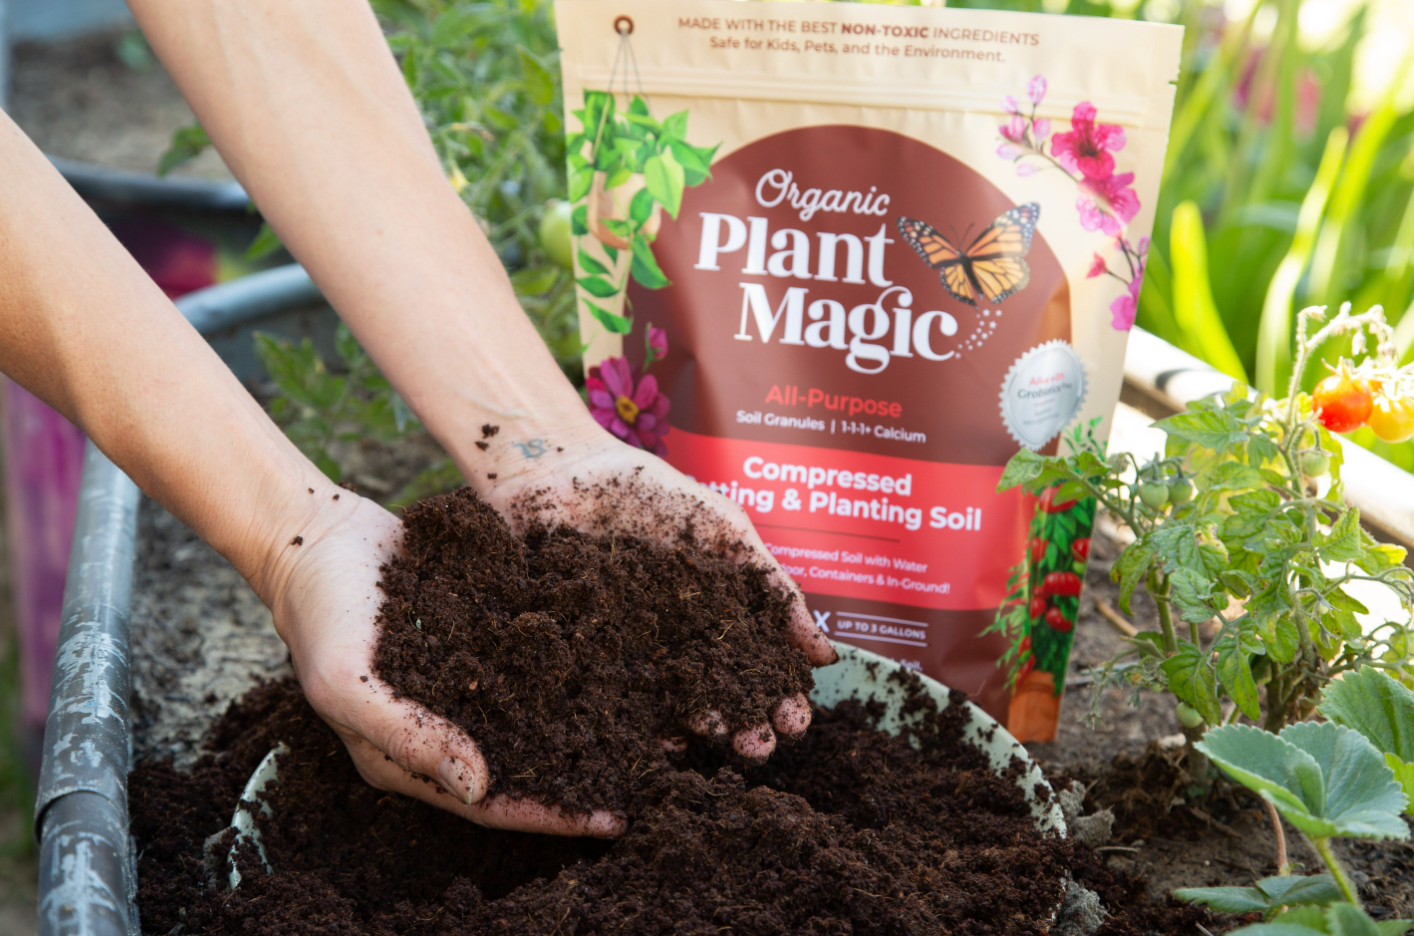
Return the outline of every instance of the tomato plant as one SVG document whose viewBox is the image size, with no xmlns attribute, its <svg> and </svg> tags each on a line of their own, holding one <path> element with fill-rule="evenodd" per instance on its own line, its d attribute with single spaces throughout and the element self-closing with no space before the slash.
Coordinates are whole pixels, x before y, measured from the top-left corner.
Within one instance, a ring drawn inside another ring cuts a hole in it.
<svg viewBox="0 0 1414 936">
<path fill-rule="evenodd" d="M 1367 382 L 1352 376 L 1344 366 L 1338 372 L 1323 379 L 1313 390 L 1311 398 L 1317 417 L 1324 427 L 1333 432 L 1350 432 L 1363 426 L 1372 414 L 1373 396 Z"/>
<path fill-rule="evenodd" d="M 1186 735 L 1194 743 L 1206 728 L 1246 717 L 1273 731 L 1310 716 L 1331 678 L 1369 665 L 1414 679 L 1407 652 L 1414 605 L 1414 575 L 1404 564 L 1404 549 L 1375 542 L 1361 526 L 1359 511 L 1340 500 L 1341 448 L 1326 425 L 1337 408 L 1329 401 L 1324 409 L 1300 390 L 1300 379 L 1315 349 L 1331 338 L 1346 337 L 1357 355 L 1364 355 L 1367 336 L 1376 340 L 1376 352 L 1357 366 L 1347 361 L 1337 373 L 1338 383 L 1392 389 L 1408 378 L 1396 366 L 1390 330 L 1378 308 L 1354 317 L 1346 307 L 1326 322 L 1323 309 L 1305 309 L 1298 318 L 1298 363 L 1288 397 L 1276 401 L 1237 383 L 1225 397 L 1195 402 L 1189 410 L 1156 423 L 1168 436 L 1165 452 L 1142 465 L 1127 453 L 1106 458 L 1090 427 L 1067 435 L 1071 455 L 1048 457 L 1023 449 L 1009 462 L 998 488 L 1021 487 L 1040 494 L 1043 504 L 1076 497 L 1091 498 L 1135 535 L 1111 568 L 1126 613 L 1136 589 L 1143 587 L 1157 602 L 1159 628 L 1129 640 L 1130 650 L 1096 670 L 1097 687 L 1118 684 L 1170 692 L 1182 703 Z M 1345 589 L 1354 582 L 1375 582 L 1393 591 L 1405 611 L 1399 621 L 1361 622 L 1367 609 Z M 1040 584 L 1053 595 L 1074 586 L 1048 569 Z M 1207 782 L 1204 760 L 1190 745 L 1190 769 L 1199 783 Z M 997 616 L 1004 629 L 1017 627 L 1005 604 Z M 1022 582 L 1034 571 L 1018 566 L 1016 577 Z M 1192 490 L 1187 497 L 1172 495 L 1179 485 Z M 1309 326 L 1326 323 L 1309 338 Z"/>
<path fill-rule="evenodd" d="M 1402 395 L 1387 395 L 1383 390 L 1375 396 L 1367 423 L 1373 432 L 1384 441 L 1394 443 L 1407 441 L 1414 436 L 1414 400 Z"/>
</svg>

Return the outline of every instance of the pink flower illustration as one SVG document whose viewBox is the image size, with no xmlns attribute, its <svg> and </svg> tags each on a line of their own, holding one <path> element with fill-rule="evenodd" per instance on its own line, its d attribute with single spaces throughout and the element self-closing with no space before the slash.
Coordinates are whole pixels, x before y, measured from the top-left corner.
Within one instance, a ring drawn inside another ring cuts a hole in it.
<svg viewBox="0 0 1414 936">
<path fill-rule="evenodd" d="M 1127 291 L 1112 302 L 1110 307 L 1112 315 L 1112 327 L 1116 330 L 1128 331 L 1133 327 L 1137 311 L 1137 303 L 1142 284 L 1142 266 L 1140 272 L 1129 282 Z"/>
<path fill-rule="evenodd" d="M 653 360 L 660 360 L 668 354 L 668 345 L 666 333 L 663 329 L 649 326 L 647 333 L 646 344 Z M 649 363 L 645 362 L 645 369 Z"/>
<path fill-rule="evenodd" d="M 1013 115 L 1008 123 L 1000 127 L 999 131 L 1003 138 L 1014 143 L 1024 142 L 1027 123 L 1026 119 L 1019 115 Z"/>
<path fill-rule="evenodd" d="M 1038 146 L 1046 141 L 1051 136 L 1051 121 L 1048 119 L 1035 119 L 1032 124 L 1033 134 Z"/>
<path fill-rule="evenodd" d="M 1006 95 L 1003 99 L 1003 107 L 1006 112 L 1012 114 L 1020 114 L 1020 108 L 1016 98 L 1011 95 Z"/>
<path fill-rule="evenodd" d="M 1137 195 L 1129 186 L 1135 178 L 1134 173 L 1125 173 L 1100 179 L 1084 179 L 1078 183 L 1079 197 L 1077 207 L 1082 227 L 1088 231 L 1100 230 L 1111 236 L 1117 236 L 1123 231 L 1123 226 L 1133 219 L 1141 206 Z"/>
<path fill-rule="evenodd" d="M 626 357 L 610 357 L 588 371 L 586 383 L 592 417 L 604 428 L 631 445 L 652 451 L 665 457 L 667 449 L 661 438 L 671 429 L 666 419 L 669 408 L 669 399 L 659 392 L 656 378 L 651 375 L 643 375 L 636 384 Z"/>
<path fill-rule="evenodd" d="M 1047 83 L 1045 78 L 1040 75 L 1035 75 L 1028 85 L 1028 97 L 1033 106 L 1038 106 L 1044 98 L 1047 91 Z"/>
<path fill-rule="evenodd" d="M 1051 139 L 1051 154 L 1063 168 L 1070 172 L 1079 172 L 1086 180 L 1101 180 L 1109 178 L 1113 174 L 1115 166 L 1113 152 L 1123 149 L 1126 142 L 1124 129 L 1117 125 L 1095 123 L 1096 109 L 1088 102 L 1081 102 L 1074 107 L 1071 132 L 1055 134 Z"/>
<path fill-rule="evenodd" d="M 1092 262 L 1087 273 L 1087 278 L 1095 278 L 1105 274 L 1108 270 L 1108 265 L 1106 260 L 1097 252 L 1093 256 Z"/>
</svg>

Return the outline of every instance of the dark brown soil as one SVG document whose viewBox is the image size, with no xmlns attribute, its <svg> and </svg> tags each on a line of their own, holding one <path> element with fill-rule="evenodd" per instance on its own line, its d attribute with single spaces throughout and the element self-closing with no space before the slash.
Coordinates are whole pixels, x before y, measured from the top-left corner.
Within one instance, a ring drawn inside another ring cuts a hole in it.
<svg viewBox="0 0 1414 936">
<path fill-rule="evenodd" d="M 728 558 L 730 544 L 703 543 L 703 531 L 685 524 L 671 549 L 622 535 L 596 536 L 533 524 L 523 539 L 467 487 L 408 508 L 403 553 L 382 570 L 385 599 L 374 671 L 401 696 L 411 698 L 466 729 L 487 757 L 492 775 L 490 790 L 583 811 L 599 808 L 635 813 L 635 798 L 669 763 L 660 739 L 686 737 L 688 718 L 715 709 L 731 731 L 765 726 L 779 700 L 812 689 L 811 667 L 803 654 L 788 643 L 789 597 L 770 584 L 763 568 Z"/>
<path fill-rule="evenodd" d="M 202 758 L 188 776 L 163 763 L 141 765 L 130 778 L 130 805 L 140 857 L 140 905 L 146 933 L 166 933 L 180 923 L 184 933 L 621 934 L 814 933 L 1039 934 L 1056 905 L 1074 846 L 1037 833 L 1020 787 L 992 772 L 985 755 L 962 740 L 968 709 L 959 705 L 926 713 L 915 751 L 907 741 L 872 731 L 871 706 L 847 701 L 832 712 L 819 711 L 805 739 L 756 767 L 696 741 L 682 762 L 656 776 L 644 795 L 646 806 L 627 834 L 615 843 L 483 830 L 415 800 L 375 791 L 359 778 L 337 737 L 308 708 L 292 679 L 259 687 L 228 712 L 212 737 L 222 755 Z M 252 848 L 241 855 L 242 884 L 232 893 L 224 885 L 229 818 L 246 778 L 262 757 L 279 741 L 291 748 L 280 760 L 280 780 L 266 792 L 274 817 L 259 820 L 273 874 L 265 874 Z"/>
</svg>

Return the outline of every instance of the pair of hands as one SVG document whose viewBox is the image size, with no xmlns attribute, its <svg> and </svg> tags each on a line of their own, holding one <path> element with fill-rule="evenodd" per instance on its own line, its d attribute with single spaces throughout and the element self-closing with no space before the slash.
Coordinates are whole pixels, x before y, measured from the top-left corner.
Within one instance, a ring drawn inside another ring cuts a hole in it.
<svg viewBox="0 0 1414 936">
<path fill-rule="evenodd" d="M 625 819 L 605 811 L 570 817 L 552 807 L 503 795 L 486 796 L 491 776 L 479 745 L 460 728 L 411 701 L 395 698 L 390 687 L 372 674 L 378 632 L 376 621 L 382 598 L 379 569 L 399 549 L 402 521 L 375 503 L 346 491 L 336 499 L 321 491 L 311 520 L 301 534 L 304 543 L 275 552 L 270 603 L 278 631 L 290 650 L 296 674 L 312 707 L 339 733 L 363 778 L 373 786 L 415 797 L 489 827 L 566 835 L 616 836 L 624 831 Z M 705 489 L 654 456 L 621 443 L 597 426 L 509 474 L 480 493 L 506 517 L 519 497 L 533 490 L 539 503 L 550 504 L 550 520 L 595 533 L 609 532 L 603 524 L 633 516 L 633 503 L 605 503 L 582 482 L 633 477 L 632 491 L 655 490 L 667 496 L 661 502 L 700 500 L 754 554 L 749 559 L 772 567 L 777 581 L 796 595 L 789 637 L 817 667 L 835 660 L 834 648 L 813 623 L 796 586 L 766 550 L 742 508 Z M 782 698 L 768 726 L 750 726 L 733 736 L 733 747 L 746 758 L 763 759 L 775 749 L 777 733 L 794 737 L 809 727 L 810 713 L 806 698 Z M 727 730 L 717 712 L 703 711 L 688 724 L 698 734 L 722 736 Z M 677 530 L 662 527 L 665 543 Z"/>
</svg>

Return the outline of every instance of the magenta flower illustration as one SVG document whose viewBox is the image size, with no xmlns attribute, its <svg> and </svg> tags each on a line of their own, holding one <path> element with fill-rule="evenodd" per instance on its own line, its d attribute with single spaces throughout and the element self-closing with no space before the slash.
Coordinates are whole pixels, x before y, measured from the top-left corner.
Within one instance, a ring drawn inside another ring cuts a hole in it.
<svg viewBox="0 0 1414 936">
<path fill-rule="evenodd" d="M 644 370 L 654 361 L 663 359 L 668 354 L 668 345 L 666 333 L 663 329 L 650 326 L 649 326 L 646 333 L 646 350 Z"/>
<path fill-rule="evenodd" d="M 669 408 L 669 399 L 659 392 L 656 377 L 644 374 L 636 381 L 625 357 L 608 357 L 598 366 L 590 368 L 586 381 L 591 415 L 601 426 L 629 444 L 665 456 L 668 449 L 661 439 L 671 429 L 666 419 Z"/>
<path fill-rule="evenodd" d="M 1088 102 L 1080 102 L 1073 110 L 1071 132 L 1055 134 L 1051 139 L 1051 154 L 1067 172 L 1077 172 L 1088 180 L 1108 179 L 1114 172 L 1115 165 L 1113 153 L 1124 148 L 1126 141 L 1123 128 L 1117 125 L 1095 123 L 1096 109 Z"/>
<path fill-rule="evenodd" d="M 1106 260 L 1097 252 L 1095 252 L 1090 267 L 1087 273 L 1087 278 L 1096 278 L 1108 272 L 1108 265 Z"/>
<path fill-rule="evenodd" d="M 1101 179 L 1087 179 L 1079 182 L 1077 207 L 1082 227 L 1088 231 L 1099 230 L 1110 236 L 1120 236 L 1124 226 L 1138 213 L 1140 205 L 1137 195 L 1130 186 L 1134 179 L 1134 173 L 1125 173 Z"/>
</svg>

